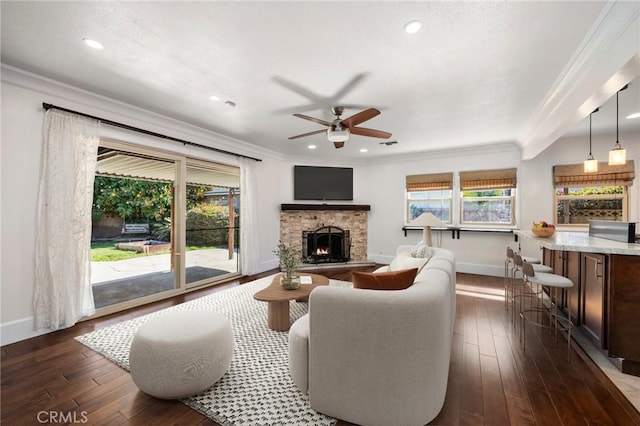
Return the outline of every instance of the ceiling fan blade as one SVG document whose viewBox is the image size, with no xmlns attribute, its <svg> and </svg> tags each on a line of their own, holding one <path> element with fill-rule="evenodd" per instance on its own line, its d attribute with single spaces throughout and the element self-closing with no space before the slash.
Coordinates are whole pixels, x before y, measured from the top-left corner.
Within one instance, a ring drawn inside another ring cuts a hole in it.
<svg viewBox="0 0 640 426">
<path fill-rule="evenodd" d="M 304 87 L 301 85 L 278 76 L 274 76 L 273 79 L 275 82 L 288 89 L 304 97 L 317 104 L 326 100 L 321 96 Z"/>
<path fill-rule="evenodd" d="M 334 146 L 338 149 L 344 147 L 345 142 L 333 142 Z"/>
<path fill-rule="evenodd" d="M 374 108 L 369 108 L 369 109 L 359 112 L 353 115 L 346 119 L 342 120 L 342 124 L 346 127 L 350 128 L 371 119 L 380 114 L 380 111 Z"/>
<path fill-rule="evenodd" d="M 294 136 L 287 138 L 290 140 L 305 137 L 313 135 L 327 132 L 327 130 L 323 129 L 324 130 L 319 130 L 307 133 Z"/>
<path fill-rule="evenodd" d="M 354 135 L 358 135 L 372 137 L 389 139 L 392 135 L 392 134 L 388 132 L 372 129 L 359 127 L 350 127 L 350 133 Z"/>
<path fill-rule="evenodd" d="M 311 121 L 320 124 L 327 126 L 332 126 L 332 123 L 316 118 L 301 114 L 293 114 L 293 116 Z"/>
<path fill-rule="evenodd" d="M 339 103 L 339 101 L 349 93 L 357 86 L 361 83 L 361 82 L 367 75 L 367 73 L 360 73 L 355 76 L 347 83 L 331 98 L 334 103 Z"/>
</svg>

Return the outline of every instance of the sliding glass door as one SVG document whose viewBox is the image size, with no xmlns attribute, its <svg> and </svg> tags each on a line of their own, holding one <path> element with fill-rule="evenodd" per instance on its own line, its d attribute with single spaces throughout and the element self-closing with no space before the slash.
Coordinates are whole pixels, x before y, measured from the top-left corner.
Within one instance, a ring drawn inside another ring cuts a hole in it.
<svg viewBox="0 0 640 426">
<path fill-rule="evenodd" d="M 174 289 L 177 285 L 174 263 L 175 242 L 171 224 L 175 221 L 174 214 L 174 201 L 176 174 L 176 164 L 174 160 L 118 150 L 100 146 L 94 185 L 94 200 L 92 214 L 92 282 L 96 308 L 112 305 Z"/>
<path fill-rule="evenodd" d="M 161 152 L 105 141 L 99 149 L 94 188 L 94 199 L 92 215 L 92 283 L 96 308 L 128 307 L 182 292 L 187 288 L 210 283 L 239 273 L 238 257 L 237 204 L 239 189 L 239 169 L 235 167 L 187 158 Z"/>
<path fill-rule="evenodd" d="M 237 221 L 239 194 L 239 170 L 235 167 L 225 166 L 188 160 L 186 171 L 187 204 L 186 221 L 185 279 L 187 285 L 199 284 L 212 278 L 239 272 L 238 255 L 238 232 Z"/>
</svg>

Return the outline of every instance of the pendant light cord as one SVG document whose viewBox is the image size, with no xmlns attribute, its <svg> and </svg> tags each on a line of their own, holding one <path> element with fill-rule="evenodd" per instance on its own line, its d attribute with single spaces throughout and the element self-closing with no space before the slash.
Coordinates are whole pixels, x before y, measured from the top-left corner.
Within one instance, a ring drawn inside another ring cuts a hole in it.
<svg viewBox="0 0 640 426">
<path fill-rule="evenodd" d="M 589 159 L 593 159 L 592 154 L 592 117 L 593 113 L 595 113 L 599 111 L 599 107 L 598 107 L 590 113 L 589 118 L 590 118 L 589 127 Z"/>
<path fill-rule="evenodd" d="M 616 147 L 620 146 L 619 145 L 619 93 L 624 90 L 628 88 L 628 84 L 626 85 L 616 92 Z"/>
<path fill-rule="evenodd" d="M 619 94 L 619 90 L 616 94 L 616 145 L 619 145 Z M 626 86 L 625 87 L 620 90 L 625 90 Z"/>
<path fill-rule="evenodd" d="M 592 156 L 592 116 L 593 112 L 591 112 L 589 118 L 590 116 L 590 127 L 589 142 L 590 146 L 589 153 L 589 158 L 593 157 Z"/>
</svg>

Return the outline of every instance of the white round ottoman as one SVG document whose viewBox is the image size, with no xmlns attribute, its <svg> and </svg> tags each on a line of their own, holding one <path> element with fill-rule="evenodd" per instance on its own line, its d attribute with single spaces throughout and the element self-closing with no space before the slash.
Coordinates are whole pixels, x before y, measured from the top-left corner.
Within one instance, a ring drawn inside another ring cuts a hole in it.
<svg viewBox="0 0 640 426">
<path fill-rule="evenodd" d="M 212 386 L 228 371 L 233 356 L 234 344 L 231 326 L 228 320 L 221 314 L 209 311 L 174 311 L 152 319 L 140 326 L 133 339 L 130 350 L 129 363 L 132 379 L 139 389 L 152 396 L 163 399 L 180 399 L 200 392 Z"/>
</svg>

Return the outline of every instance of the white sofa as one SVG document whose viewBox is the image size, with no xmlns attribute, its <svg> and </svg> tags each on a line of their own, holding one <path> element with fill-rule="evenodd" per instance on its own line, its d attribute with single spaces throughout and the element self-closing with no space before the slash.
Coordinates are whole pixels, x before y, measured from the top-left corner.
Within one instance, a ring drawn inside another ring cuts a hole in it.
<svg viewBox="0 0 640 426">
<path fill-rule="evenodd" d="M 432 257 L 416 277 L 412 286 L 403 290 L 370 290 L 324 286 L 315 289 L 309 297 L 309 313 L 298 320 L 291 327 L 289 337 L 290 375 L 297 386 L 310 397 L 311 408 L 327 415 L 361 425 L 424 425 L 436 417 L 442 408 L 446 394 L 455 314 L 455 258 L 452 252 L 434 247 Z M 409 250 L 412 246 L 400 246 L 397 253 Z M 384 267 L 375 272 L 387 271 L 388 267 Z"/>
</svg>

